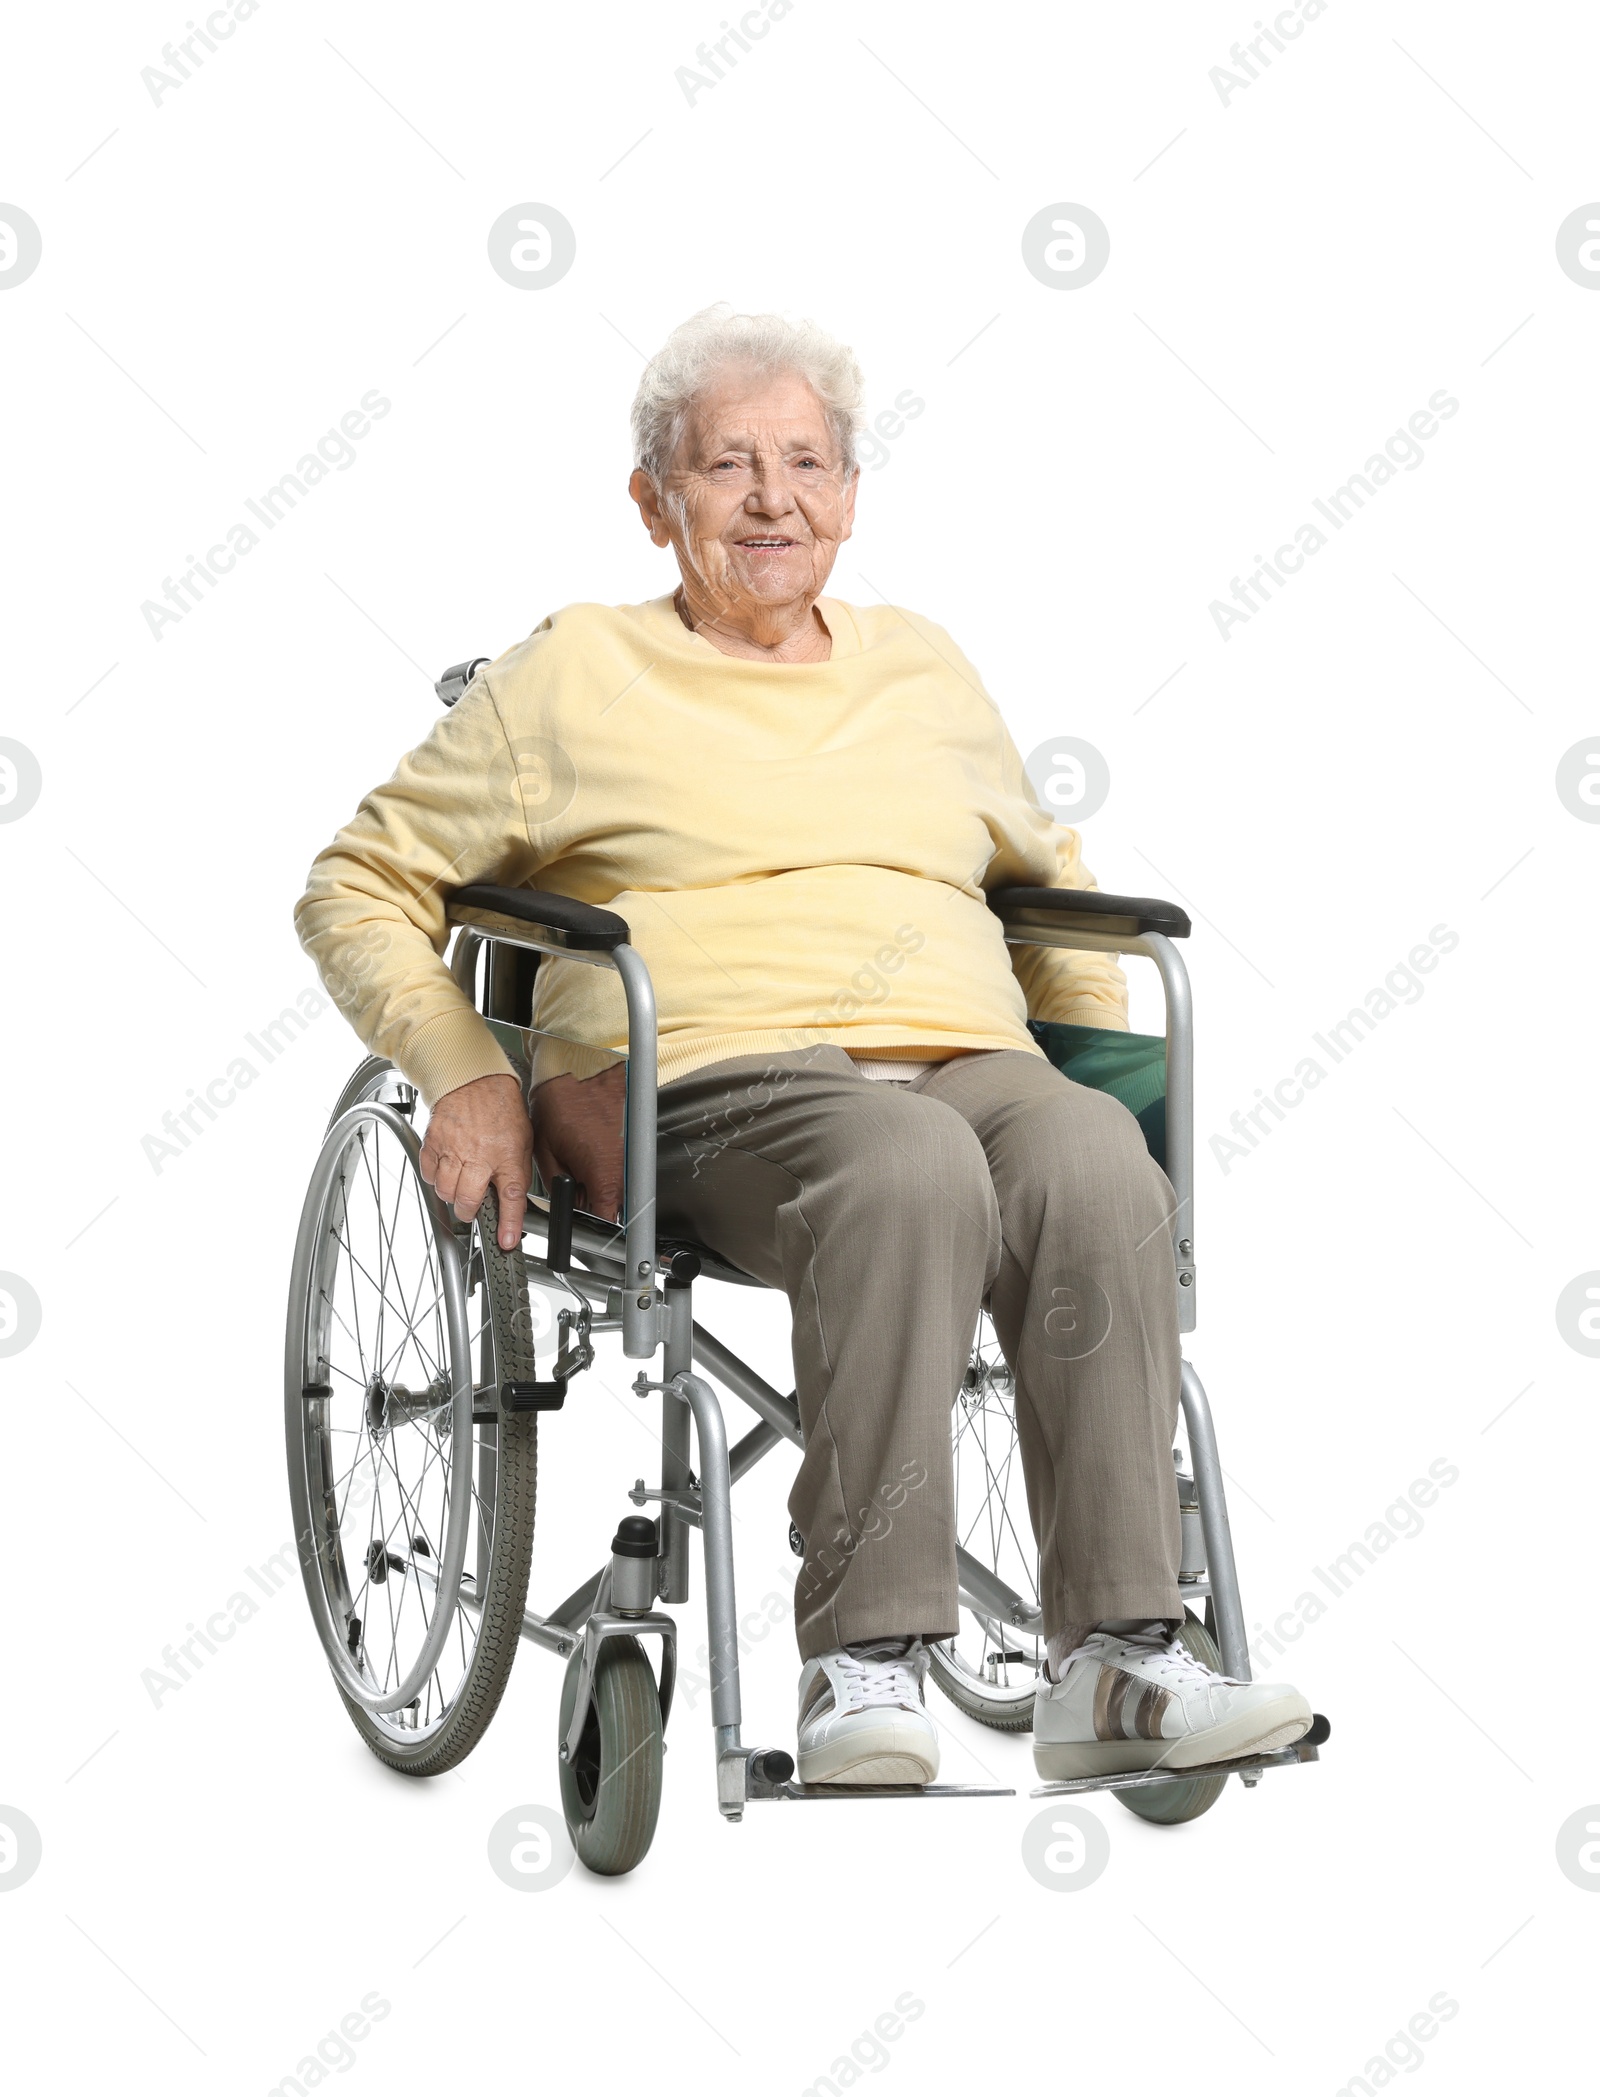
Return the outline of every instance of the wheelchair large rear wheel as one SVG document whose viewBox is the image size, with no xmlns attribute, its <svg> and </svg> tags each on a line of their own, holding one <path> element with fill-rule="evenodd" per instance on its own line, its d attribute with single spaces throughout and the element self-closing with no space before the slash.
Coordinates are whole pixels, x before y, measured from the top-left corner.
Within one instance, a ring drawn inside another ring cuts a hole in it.
<svg viewBox="0 0 1600 2097">
<path fill-rule="evenodd" d="M 455 1765 L 475 1746 L 496 1710 L 518 1648 L 532 1548 L 536 1475 L 536 1414 L 499 1415 L 500 1384 L 535 1377 L 523 1254 L 498 1249 L 492 1191 L 476 1224 L 460 1227 L 421 1177 L 418 1097 L 385 1060 L 363 1063 L 340 1098 L 308 1191 L 295 1252 L 286 1341 L 286 1425 L 291 1496 L 306 1594 L 340 1695 L 366 1745 L 387 1765 L 410 1775 L 435 1775 Z"/>
<path fill-rule="evenodd" d="M 1017 1435 L 1014 1380 L 985 1313 L 981 1319 L 970 1363 L 952 1409 L 952 1431 L 958 1540 L 962 1546 L 1036 1609 L 1040 1564 L 1028 1514 Z M 930 1645 L 930 1671 L 941 1689 L 960 1710 L 999 1731 L 1031 1731 L 1035 1686 L 1044 1661 L 1044 1639 L 980 1613 L 963 1601 L 957 1637 Z"/>
</svg>

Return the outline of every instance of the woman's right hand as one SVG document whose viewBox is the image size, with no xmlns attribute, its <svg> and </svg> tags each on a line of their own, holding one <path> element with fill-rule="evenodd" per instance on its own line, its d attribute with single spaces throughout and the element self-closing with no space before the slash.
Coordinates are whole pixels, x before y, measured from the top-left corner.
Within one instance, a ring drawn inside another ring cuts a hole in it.
<svg viewBox="0 0 1600 2097">
<path fill-rule="evenodd" d="M 531 1176 L 531 1132 L 518 1079 L 506 1073 L 478 1078 L 443 1095 L 434 1105 L 427 1124 L 420 1160 L 424 1177 L 461 1222 L 473 1221 L 491 1182 L 496 1190 L 499 1216 L 498 1243 L 508 1252 L 520 1243 Z"/>
<path fill-rule="evenodd" d="M 585 1080 L 562 1074 L 540 1083 L 533 1096 L 533 1156 L 547 1189 L 558 1174 L 568 1174 L 578 1183 L 577 1206 L 609 1222 L 620 1219 L 623 1200 L 625 1065 L 620 1062 Z"/>
</svg>

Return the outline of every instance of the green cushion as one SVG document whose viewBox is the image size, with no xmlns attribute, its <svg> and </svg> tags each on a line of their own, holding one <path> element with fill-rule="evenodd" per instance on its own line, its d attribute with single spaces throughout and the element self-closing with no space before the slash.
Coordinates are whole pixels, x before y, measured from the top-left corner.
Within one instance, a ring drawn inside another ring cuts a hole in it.
<svg viewBox="0 0 1600 2097">
<path fill-rule="evenodd" d="M 1165 1037 L 1067 1024 L 1029 1021 L 1030 1030 L 1051 1062 L 1072 1081 L 1113 1095 L 1137 1117 L 1151 1155 L 1164 1170 L 1166 1163 L 1165 1118 Z"/>
</svg>

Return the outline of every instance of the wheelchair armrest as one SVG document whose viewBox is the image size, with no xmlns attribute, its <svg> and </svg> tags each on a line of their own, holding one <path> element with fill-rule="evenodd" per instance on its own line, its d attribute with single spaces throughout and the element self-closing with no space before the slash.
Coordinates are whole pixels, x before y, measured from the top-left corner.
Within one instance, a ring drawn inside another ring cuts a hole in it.
<svg viewBox="0 0 1600 2097">
<path fill-rule="evenodd" d="M 663 1342 L 664 1297 L 657 1283 L 656 1233 L 657 1015 L 654 993 L 645 960 L 631 944 L 630 927 L 620 915 L 554 892 L 473 881 L 445 897 L 447 920 L 481 937 L 544 952 L 569 953 L 591 966 L 613 969 L 621 979 L 626 1008 L 625 1197 L 622 1273 L 627 1279 L 621 1294 L 623 1352 L 630 1359 L 648 1360 Z M 471 995 L 465 968 L 457 968 L 457 982 Z"/>
<path fill-rule="evenodd" d="M 580 952 L 611 952 L 631 941 L 628 923 L 616 914 L 557 893 L 478 882 L 454 890 L 447 899 L 448 920 L 492 933 L 492 919 L 509 920 L 533 929 L 556 945 Z"/>
<path fill-rule="evenodd" d="M 1111 934 L 1158 933 L 1170 938 L 1186 938 L 1192 929 L 1189 917 L 1179 906 L 1161 900 L 1110 894 L 1097 890 L 1026 887 L 1012 887 L 994 891 L 988 896 L 989 906 L 1006 924 L 1022 928 L 1040 916 L 1073 929 Z"/>
</svg>

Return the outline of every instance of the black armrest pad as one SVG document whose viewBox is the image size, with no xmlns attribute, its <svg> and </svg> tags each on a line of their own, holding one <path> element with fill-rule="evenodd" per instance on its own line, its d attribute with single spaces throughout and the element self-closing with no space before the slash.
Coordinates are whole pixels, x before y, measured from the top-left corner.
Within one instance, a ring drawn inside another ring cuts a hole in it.
<svg viewBox="0 0 1600 2097">
<path fill-rule="evenodd" d="M 630 942 L 630 929 L 625 920 L 614 913 L 556 893 L 480 882 L 456 888 L 447 900 L 447 913 L 452 922 L 471 922 L 457 916 L 458 911 L 480 911 L 561 933 L 565 944 L 580 951 L 608 951 Z"/>
<path fill-rule="evenodd" d="M 1189 917 L 1178 905 L 1155 899 L 1108 894 L 1103 891 L 1029 887 L 1012 887 L 991 892 L 988 906 L 1007 922 L 1023 923 L 1027 914 L 1044 913 L 1056 918 L 1079 921 L 1079 928 L 1113 933 L 1159 933 L 1171 938 L 1186 938 L 1192 929 Z"/>
</svg>

